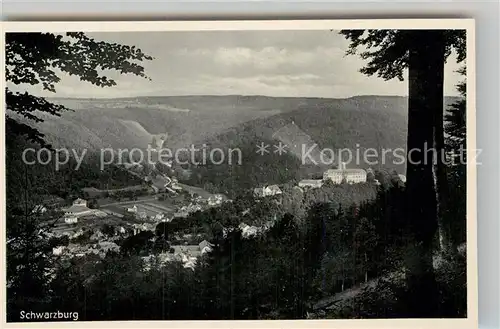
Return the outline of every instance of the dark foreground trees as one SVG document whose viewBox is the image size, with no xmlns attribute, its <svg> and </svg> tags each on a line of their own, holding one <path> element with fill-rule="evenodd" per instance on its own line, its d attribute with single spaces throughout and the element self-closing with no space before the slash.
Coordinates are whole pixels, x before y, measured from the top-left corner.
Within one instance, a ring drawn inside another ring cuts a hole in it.
<svg viewBox="0 0 500 329">
<path fill-rule="evenodd" d="M 90 258 L 60 265 L 56 273 L 47 272 L 55 261 L 45 249 L 43 235 L 39 234 L 38 216 L 29 212 L 33 209 L 20 201 L 33 199 L 37 186 L 22 185 L 28 173 L 14 161 L 8 164 L 8 204 L 18 206 L 7 209 L 8 230 L 9 318 L 15 320 L 19 309 L 30 307 L 42 311 L 57 308 L 81 311 L 81 319 L 92 320 L 133 319 L 208 319 L 303 318 L 307 313 L 309 300 L 324 292 L 333 293 L 377 276 L 384 270 L 397 267 L 400 260 L 392 249 L 398 250 L 404 242 L 397 238 L 408 233 L 401 200 L 403 192 L 399 189 L 387 194 L 378 195 L 375 204 L 368 206 L 346 206 L 330 205 L 313 207 L 302 227 L 288 214 L 263 239 L 245 240 L 237 231 L 224 239 L 217 235 L 215 252 L 202 260 L 194 272 L 175 263 L 165 268 L 153 267 L 147 273 L 138 254 L 150 239 L 142 236 L 132 240 L 121 255 L 111 255 L 104 260 Z M 7 73 L 13 83 L 41 83 L 48 91 L 57 80 L 44 65 L 80 74 L 83 80 L 102 85 L 113 84 L 98 75 L 100 69 L 118 68 L 122 72 L 142 73 L 141 69 L 126 63 L 130 60 L 148 59 L 132 48 L 103 44 L 90 40 L 81 34 L 67 35 L 73 42 L 68 43 L 58 36 L 34 34 L 29 40 L 22 36 L 10 36 L 8 48 L 27 60 L 17 63 L 17 55 L 7 60 L 13 66 Z M 374 57 L 382 75 L 400 77 L 410 61 L 410 53 L 421 54 L 428 65 L 418 62 L 410 75 L 416 88 L 411 94 L 411 127 L 417 127 L 418 121 L 425 126 L 413 131 L 412 145 L 420 147 L 429 141 L 435 143 L 436 126 L 430 130 L 427 119 L 434 123 L 432 113 L 438 107 L 439 91 L 428 95 L 440 81 L 427 67 L 434 67 L 438 73 L 441 66 L 440 56 L 427 56 L 424 50 L 441 50 L 440 35 L 431 31 L 411 37 L 401 31 L 374 33 L 372 41 L 386 47 Z M 440 316 L 432 307 L 438 298 L 433 293 L 433 270 L 429 263 L 432 236 L 436 230 L 435 189 L 429 177 L 432 172 L 429 165 L 411 168 L 408 204 L 413 210 L 409 219 L 414 225 L 412 247 L 422 249 L 410 264 L 410 290 L 404 316 Z M 12 93 L 7 98 L 10 114 L 7 127 L 38 142 L 42 136 L 23 122 L 36 119 L 27 104 L 31 102 L 47 112 L 55 114 L 63 110 L 34 97 Z M 216 219 L 225 225 L 238 224 L 246 207 L 222 214 L 197 214 L 196 223 L 205 224 Z M 114 54 L 105 67 L 99 67 L 102 50 Z M 47 58 L 40 63 L 31 56 L 39 51 Z M 270 212 L 260 211 L 258 216 L 265 222 Z M 429 100 L 425 104 L 414 97 L 420 93 Z M 431 192 L 427 199 L 421 200 L 421 193 Z M 388 33 L 389 44 L 384 45 L 384 33 Z M 352 38 L 362 38 L 362 34 L 352 34 Z M 30 69 L 22 71 L 26 61 Z M 443 58 L 447 53 L 448 46 L 444 46 Z M 59 48 L 62 59 L 57 59 Z M 416 175 L 420 169 L 425 175 Z M 10 238 L 19 237 L 19 242 Z"/>
<path fill-rule="evenodd" d="M 116 82 L 105 75 L 106 71 L 116 71 L 122 74 L 132 74 L 147 78 L 143 66 L 139 63 L 153 58 L 134 46 L 130 46 L 96 40 L 87 36 L 82 32 L 69 32 L 64 35 L 59 35 L 51 33 L 6 33 L 6 81 L 15 85 L 40 85 L 43 90 L 55 92 L 57 83 L 61 80 L 57 73 L 63 73 L 77 76 L 83 81 L 102 87 L 115 86 Z M 63 106 L 55 104 L 42 97 L 38 97 L 27 93 L 14 92 L 6 87 L 6 94 L 7 114 L 6 123 L 13 131 L 26 136 L 29 140 L 44 144 L 43 135 L 29 123 L 44 121 L 34 111 L 39 111 L 58 116 L 68 109 Z"/>
<path fill-rule="evenodd" d="M 413 251 L 406 264 L 408 270 L 407 281 L 414 311 L 413 317 L 431 317 L 436 315 L 438 300 L 438 293 L 432 265 L 432 252 L 433 242 L 439 225 L 445 248 L 450 248 L 450 235 L 443 223 L 445 216 L 448 191 L 446 170 L 442 155 L 444 151 L 443 118 L 444 114 L 443 85 L 445 61 L 453 49 L 458 52 L 458 61 L 463 61 L 466 55 L 464 30 L 345 30 L 340 32 L 351 42 L 348 54 L 355 54 L 359 48 L 364 48 L 360 56 L 370 61 L 360 72 L 370 75 L 376 74 L 386 80 L 396 78 L 404 80 L 404 70 L 408 69 L 409 91 L 408 114 L 407 163 L 407 181 L 406 185 L 407 205 L 407 215 L 411 229 L 411 233 L 409 245 Z M 436 148 L 437 156 L 435 161 L 431 160 L 425 150 Z"/>
<path fill-rule="evenodd" d="M 47 296 L 47 284 L 53 278 L 51 248 L 46 248 L 47 240 L 41 224 L 46 221 L 49 214 L 32 212 L 33 208 L 38 205 L 44 195 L 48 194 L 47 187 L 44 183 L 43 171 L 38 167 L 25 164 L 22 160 L 22 153 L 25 147 L 31 146 L 26 141 L 45 146 L 44 135 L 36 128 L 35 124 L 43 121 L 39 113 L 60 116 L 67 108 L 31 94 L 13 91 L 8 86 L 5 90 L 6 109 L 6 173 L 7 191 L 6 195 L 7 211 L 7 270 L 9 314 L 15 314 L 15 310 L 31 308 L 30 301 L 36 301 Z M 152 58 L 135 47 L 97 41 L 80 32 L 69 32 L 63 35 L 48 33 L 6 33 L 6 79 L 9 84 L 18 86 L 39 85 L 43 90 L 55 92 L 57 83 L 61 80 L 58 74 L 63 73 L 79 76 L 80 80 L 102 87 L 112 86 L 117 83 L 104 75 L 108 71 L 116 71 L 123 74 L 133 74 L 146 77 L 141 62 Z"/>
</svg>

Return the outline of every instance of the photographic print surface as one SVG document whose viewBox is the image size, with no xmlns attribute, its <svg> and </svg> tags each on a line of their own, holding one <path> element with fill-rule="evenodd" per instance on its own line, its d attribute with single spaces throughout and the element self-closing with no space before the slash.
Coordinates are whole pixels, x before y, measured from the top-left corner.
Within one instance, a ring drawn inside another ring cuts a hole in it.
<svg viewBox="0 0 500 329">
<path fill-rule="evenodd" d="M 468 208 L 467 175 L 473 152 L 469 139 L 467 91 L 471 52 L 467 50 L 470 24 L 448 28 L 377 28 L 377 24 L 350 27 L 307 29 L 269 29 L 193 30 L 137 31 L 131 30 L 82 32 L 60 29 L 5 32 L 5 137 L 7 322 L 37 322 L 139 320 L 239 320 L 468 318 L 471 309 L 468 283 L 468 223 L 476 217 Z"/>
</svg>

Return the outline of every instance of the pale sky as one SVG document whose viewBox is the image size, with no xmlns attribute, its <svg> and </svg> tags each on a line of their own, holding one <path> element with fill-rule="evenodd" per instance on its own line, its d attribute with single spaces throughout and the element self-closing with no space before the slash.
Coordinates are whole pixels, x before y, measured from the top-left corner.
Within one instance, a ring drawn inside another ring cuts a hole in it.
<svg viewBox="0 0 500 329">
<path fill-rule="evenodd" d="M 117 86 L 104 88 L 96 87 L 73 76 L 61 75 L 62 80 L 56 87 L 57 93 L 43 92 L 40 87 L 23 86 L 15 90 L 27 90 L 40 96 L 109 98 L 120 97 L 184 95 L 226 95 L 230 94 L 280 96 L 323 97 L 340 98 L 361 95 L 407 95 L 407 82 L 400 82 L 396 80 L 386 81 L 376 77 L 368 77 L 358 72 L 365 62 L 357 56 L 344 56 L 349 42 L 336 32 L 325 31 L 226 31 L 210 32 L 162 32 L 88 33 L 98 40 L 134 45 L 156 59 L 144 63 L 145 71 L 152 81 L 131 75 L 107 74 L 118 82 Z M 457 95 L 456 85 L 462 78 L 455 72 L 460 66 L 453 55 L 445 66 L 445 95 L 450 96 Z"/>
</svg>

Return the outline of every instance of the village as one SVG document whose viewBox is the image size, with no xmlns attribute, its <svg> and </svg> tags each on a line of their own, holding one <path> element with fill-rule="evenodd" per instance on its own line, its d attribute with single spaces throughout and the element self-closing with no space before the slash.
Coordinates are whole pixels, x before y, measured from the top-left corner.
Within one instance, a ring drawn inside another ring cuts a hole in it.
<svg viewBox="0 0 500 329">
<path fill-rule="evenodd" d="M 80 198 L 74 200 L 71 206 L 56 209 L 61 213 L 61 217 L 50 230 L 49 237 L 63 241 L 52 249 L 53 254 L 64 259 L 94 255 L 104 258 L 108 252 L 120 252 L 119 241 L 143 232 L 155 232 L 156 228 L 159 223 L 171 222 L 175 218 L 186 218 L 191 213 L 220 205 L 224 202 L 231 201 L 221 195 L 213 195 L 205 199 L 197 195 L 186 193 L 178 193 L 165 200 L 161 194 L 144 196 L 132 201 L 116 202 L 102 205 L 97 208 L 90 208 L 87 200 Z M 194 267 L 197 258 L 203 254 L 210 251 L 210 243 L 204 240 L 196 244 L 186 242 L 181 245 L 174 245 L 164 253 L 159 254 L 157 258 L 161 263 L 176 260 L 181 261 L 185 267 Z M 191 235 L 187 234 L 176 238 L 180 240 L 194 240 Z M 33 210 L 44 213 L 49 210 L 44 206 L 38 206 Z M 153 255 L 142 257 L 146 264 L 153 259 Z"/>
<path fill-rule="evenodd" d="M 146 189 L 142 189 L 142 194 L 132 196 L 127 200 L 123 200 L 109 191 L 106 192 L 106 197 L 95 199 L 97 190 L 84 189 L 86 195 L 90 196 L 94 191 L 92 204 L 84 198 L 76 198 L 70 206 L 57 208 L 52 204 L 61 214 L 61 218 L 54 224 L 50 231 L 50 237 L 62 241 L 52 249 L 53 254 L 64 259 L 93 255 L 104 258 L 108 252 L 120 252 L 120 241 L 144 232 L 155 232 L 159 224 L 182 220 L 195 213 L 233 201 L 223 194 L 212 194 L 200 188 L 180 184 L 176 178 L 160 173 L 154 180 L 149 174 L 144 178 Z M 169 248 L 155 255 L 151 254 L 143 256 L 145 270 L 149 269 L 152 262 L 163 264 L 172 261 L 180 261 L 187 268 L 194 268 L 197 259 L 212 250 L 213 245 L 203 238 L 202 234 L 195 235 L 188 233 L 174 238 L 177 243 L 172 243 Z M 327 182 L 335 184 L 351 184 L 366 183 L 368 174 L 374 172 L 370 169 L 347 169 L 345 163 L 339 163 L 338 168 L 325 170 L 322 179 L 305 179 L 298 182 L 295 187 L 303 191 L 322 187 Z M 253 198 L 278 197 L 283 193 L 279 185 L 268 185 L 253 188 Z M 273 226 L 272 221 L 261 227 L 246 224 L 242 222 L 239 226 L 243 236 L 247 238 L 261 233 Z M 48 209 L 40 204 L 33 211 L 45 213 Z M 130 192 L 135 189 L 122 189 L 116 193 L 122 195 L 124 190 Z M 380 185 L 375 178 L 372 183 Z M 400 175 L 401 180 L 405 182 L 405 177 Z"/>
</svg>

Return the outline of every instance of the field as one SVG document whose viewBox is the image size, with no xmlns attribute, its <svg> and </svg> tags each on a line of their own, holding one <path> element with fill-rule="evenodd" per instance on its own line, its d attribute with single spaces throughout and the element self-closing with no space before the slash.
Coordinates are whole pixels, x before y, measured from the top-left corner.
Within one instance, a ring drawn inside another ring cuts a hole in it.
<svg viewBox="0 0 500 329">
<path fill-rule="evenodd" d="M 132 207 L 136 204 L 138 212 L 145 212 L 149 216 L 155 216 L 156 214 L 163 213 L 170 215 L 174 213 L 175 211 L 174 207 L 170 201 L 161 201 L 148 199 L 146 200 L 128 201 L 123 203 L 103 205 L 100 209 L 104 211 L 108 210 L 110 212 L 123 216 L 131 213 L 127 209 Z"/>
</svg>

